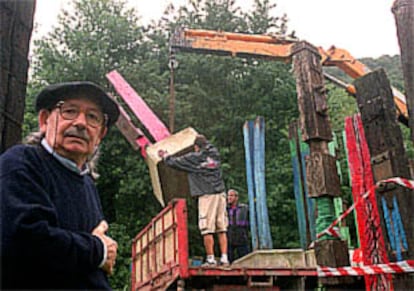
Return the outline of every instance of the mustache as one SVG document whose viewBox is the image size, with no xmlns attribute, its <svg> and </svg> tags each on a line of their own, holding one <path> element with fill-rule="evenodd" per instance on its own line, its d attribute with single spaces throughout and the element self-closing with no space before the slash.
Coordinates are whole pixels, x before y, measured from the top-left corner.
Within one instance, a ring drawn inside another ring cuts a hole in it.
<svg viewBox="0 0 414 291">
<path fill-rule="evenodd" d="M 84 140 L 88 142 L 90 141 L 90 137 L 86 131 L 85 129 L 81 129 L 74 127 L 72 127 L 68 129 L 63 133 L 64 137 L 68 137 L 68 136 L 72 137 L 76 137 Z"/>
</svg>

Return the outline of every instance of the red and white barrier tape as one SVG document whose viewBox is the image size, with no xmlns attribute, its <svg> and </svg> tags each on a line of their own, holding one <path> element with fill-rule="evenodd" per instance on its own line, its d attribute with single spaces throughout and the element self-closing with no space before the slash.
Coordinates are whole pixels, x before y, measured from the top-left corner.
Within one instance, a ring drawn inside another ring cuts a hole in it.
<svg viewBox="0 0 414 291">
<path fill-rule="evenodd" d="M 318 277 L 348 276 L 354 276 L 377 275 L 383 274 L 406 273 L 410 273 L 414 272 L 414 260 L 405 260 L 407 261 L 394 262 L 394 263 L 371 265 L 367 266 L 351 267 L 336 267 L 338 268 L 319 266 L 317 268 Z"/>
<path fill-rule="evenodd" d="M 377 183 L 378 187 L 381 183 L 393 183 L 398 184 L 410 189 L 414 189 L 414 181 L 398 177 L 393 177 L 395 178 L 391 178 L 380 181 Z"/>
<path fill-rule="evenodd" d="M 370 195 L 374 193 L 377 188 L 385 183 L 393 183 L 398 184 L 404 187 L 414 190 L 414 181 L 398 177 L 386 179 L 378 182 L 374 185 L 365 193 L 351 206 L 345 211 L 329 226 L 324 230 L 317 234 L 317 238 L 320 238 L 321 236 L 326 234 L 335 237 L 340 237 L 340 233 L 336 225 L 344 219 L 355 207 Z"/>
</svg>

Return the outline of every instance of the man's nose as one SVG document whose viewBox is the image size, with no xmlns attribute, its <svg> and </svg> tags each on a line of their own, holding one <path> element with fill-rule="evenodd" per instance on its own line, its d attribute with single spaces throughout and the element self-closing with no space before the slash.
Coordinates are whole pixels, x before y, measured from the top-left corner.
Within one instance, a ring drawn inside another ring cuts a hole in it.
<svg viewBox="0 0 414 291">
<path fill-rule="evenodd" d="M 79 126 L 77 127 L 81 126 L 86 127 L 87 123 L 86 114 L 83 112 L 79 112 L 78 116 L 74 119 L 74 125 Z"/>
</svg>

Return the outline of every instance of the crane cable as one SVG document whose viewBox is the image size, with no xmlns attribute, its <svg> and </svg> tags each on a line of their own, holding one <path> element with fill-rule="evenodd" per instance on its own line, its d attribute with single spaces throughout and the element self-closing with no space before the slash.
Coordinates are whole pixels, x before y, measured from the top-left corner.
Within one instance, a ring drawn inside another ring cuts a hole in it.
<svg viewBox="0 0 414 291">
<path fill-rule="evenodd" d="M 178 68 L 178 63 L 175 57 L 174 49 L 170 49 L 169 60 L 168 66 L 170 70 L 170 80 L 169 89 L 170 93 L 169 108 L 169 128 L 171 135 L 174 131 L 175 124 L 175 99 L 174 78 L 174 69 Z"/>
</svg>

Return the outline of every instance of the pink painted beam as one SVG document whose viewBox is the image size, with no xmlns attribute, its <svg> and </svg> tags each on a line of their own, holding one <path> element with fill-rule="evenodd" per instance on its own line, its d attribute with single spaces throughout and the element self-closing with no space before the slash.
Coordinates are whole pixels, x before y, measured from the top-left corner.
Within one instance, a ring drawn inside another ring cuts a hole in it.
<svg viewBox="0 0 414 291">
<path fill-rule="evenodd" d="M 115 69 L 106 75 L 107 78 L 112 84 L 118 93 L 130 108 L 143 125 L 147 128 L 148 131 L 154 139 L 157 142 L 171 135 L 169 131 L 162 121 L 158 118 L 147 104 L 124 79 Z"/>
<path fill-rule="evenodd" d="M 120 115 L 116 124 L 116 125 L 121 132 L 134 149 L 135 150 L 139 149 L 142 156 L 146 159 L 146 147 L 151 144 L 151 143 L 139 128 L 136 128 L 128 114 L 120 105 L 119 107 L 120 111 Z"/>
</svg>

